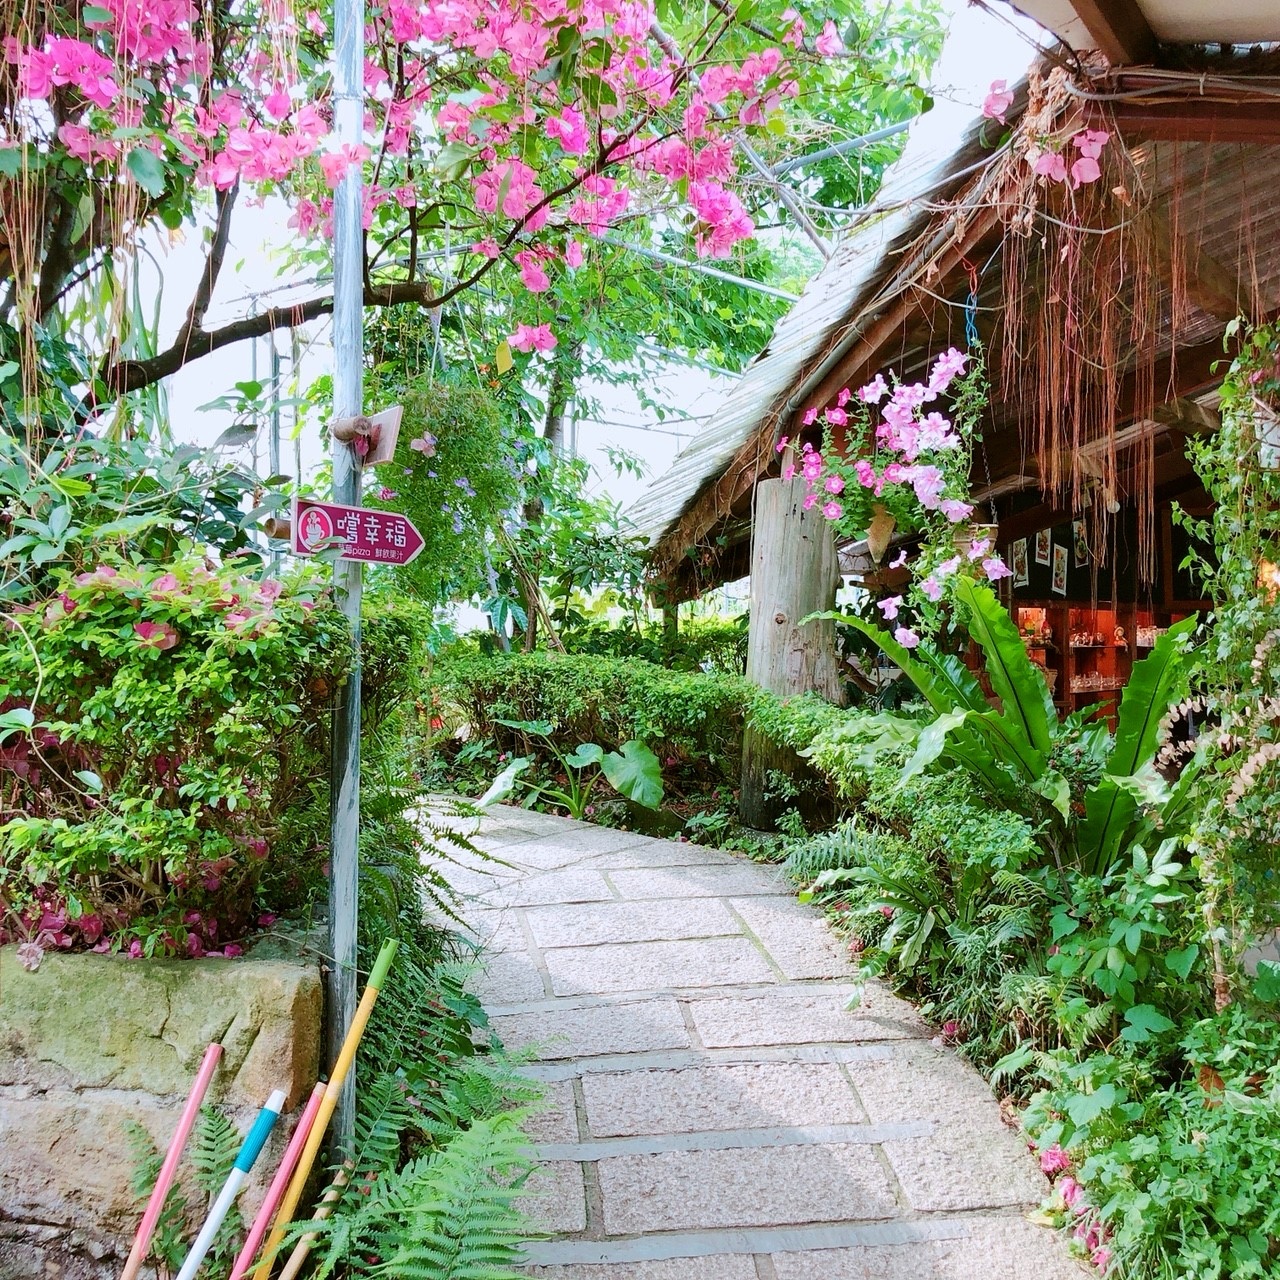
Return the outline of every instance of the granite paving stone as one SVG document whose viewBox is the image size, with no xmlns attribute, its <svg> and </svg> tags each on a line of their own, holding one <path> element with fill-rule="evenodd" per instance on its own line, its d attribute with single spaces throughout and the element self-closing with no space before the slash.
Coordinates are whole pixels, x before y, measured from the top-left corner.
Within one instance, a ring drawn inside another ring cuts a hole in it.
<svg viewBox="0 0 1280 1280">
<path fill-rule="evenodd" d="M 961 1239 L 924 1240 L 902 1245 L 774 1253 L 771 1259 L 777 1280 L 1080 1280 L 1098 1273 L 1069 1257 L 1063 1244 L 1052 1232 L 1016 1216 L 975 1220 Z"/>
<path fill-rule="evenodd" d="M 691 897 L 733 897 L 751 895 L 777 895 L 786 887 L 776 871 L 741 862 L 722 865 L 674 866 L 618 870 L 611 873 L 610 878 L 623 899 L 678 901 Z"/>
<path fill-rule="evenodd" d="M 752 1255 L 739 1254 L 714 1256 L 674 1258 L 635 1263 L 609 1263 L 527 1268 L 525 1273 L 536 1280 L 757 1280 L 757 1271 Z"/>
<path fill-rule="evenodd" d="M 539 1231 L 557 1234 L 574 1234 L 585 1230 L 587 1221 L 586 1193 L 582 1166 L 575 1161 L 541 1161 L 526 1183 L 526 1192 L 517 1203 Z"/>
<path fill-rule="evenodd" d="M 856 1009 L 846 1007 L 858 988 L 835 983 L 808 990 L 762 990 L 756 994 L 701 998 L 688 1003 L 699 1039 L 709 1048 L 723 1048 L 853 1042 L 929 1036 L 928 1026 L 908 1003 L 892 995 L 878 983 L 866 983 Z"/>
<path fill-rule="evenodd" d="M 528 919 L 537 945 L 546 948 L 571 947 L 659 940 L 678 940 L 742 934 L 737 922 L 725 905 L 718 900 L 697 898 L 681 902 L 617 902 L 546 906 L 529 908 Z"/>
<path fill-rule="evenodd" d="M 483 896 L 488 905 L 499 907 L 528 907 L 551 904 L 599 901 L 615 899 L 601 871 L 590 869 L 573 868 L 566 870 L 546 872 L 528 876 L 513 883 L 494 886 Z"/>
<path fill-rule="evenodd" d="M 632 991 L 650 991 L 721 986 L 774 981 L 773 971 L 752 943 L 744 937 L 687 941 L 666 941 L 548 950 L 544 955 L 555 995 Z"/>
<path fill-rule="evenodd" d="M 495 953 L 484 957 L 482 970 L 471 986 L 483 1003 L 490 1004 L 506 1004 L 540 999 L 546 995 L 543 977 L 528 953 L 512 951 Z"/>
<path fill-rule="evenodd" d="M 513 1049 L 535 1048 L 539 1060 L 554 1060 L 688 1048 L 690 1038 L 676 1001 L 669 996 L 640 1001 L 624 1001 L 611 1005 L 524 1012 L 493 1017 L 493 1028 L 504 1044 Z"/>
<path fill-rule="evenodd" d="M 610 1158 L 599 1161 L 598 1170 L 603 1197 L 605 1231 L 611 1234 L 891 1218 L 899 1212 L 888 1178 L 871 1148 L 852 1144 L 671 1152 Z"/>
<path fill-rule="evenodd" d="M 831 1064 L 757 1063 L 676 1070 L 657 1070 L 591 1074 L 583 1077 L 589 1133 L 595 1137 L 858 1123 L 865 1117 L 839 1065 Z"/>
<path fill-rule="evenodd" d="M 817 911 L 794 900 L 779 872 L 718 851 L 499 806 L 476 825 L 476 843 L 512 865 L 501 868 L 463 855 L 463 866 L 443 868 L 463 891 L 470 930 L 488 944 L 474 988 L 493 1012 L 492 1029 L 545 1085 L 547 1107 L 528 1124 L 530 1139 L 547 1153 L 520 1200 L 540 1238 L 524 1274 L 546 1280 L 1077 1280 L 1086 1274 L 1055 1234 L 1025 1220 L 1048 1186 L 980 1075 L 940 1042 L 914 1008 L 873 981 L 857 989 L 848 957 Z"/>
<path fill-rule="evenodd" d="M 792 896 L 764 897 L 733 899 L 730 903 L 788 979 L 850 978 L 854 971 L 838 940 L 822 919 Z"/>
</svg>

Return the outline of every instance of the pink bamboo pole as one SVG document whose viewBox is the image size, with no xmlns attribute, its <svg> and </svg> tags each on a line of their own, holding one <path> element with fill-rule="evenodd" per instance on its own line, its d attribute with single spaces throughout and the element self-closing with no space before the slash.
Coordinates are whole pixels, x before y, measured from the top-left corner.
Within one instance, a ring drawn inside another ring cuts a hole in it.
<svg viewBox="0 0 1280 1280">
<path fill-rule="evenodd" d="M 141 1268 L 187 1141 L 198 1117 L 200 1107 L 213 1077 L 223 1050 L 221 1043 L 211 1043 L 207 1048 L 159 1173 L 142 1219 L 130 1254 L 122 1271 L 121 1280 L 135 1280 Z"/>
<path fill-rule="evenodd" d="M 326 1084 L 321 1082 L 316 1084 L 304 1109 L 263 1202 L 254 1220 L 243 1247 L 232 1268 L 229 1280 L 244 1280 L 288 1185 L 320 1108 L 326 1091 Z"/>
</svg>

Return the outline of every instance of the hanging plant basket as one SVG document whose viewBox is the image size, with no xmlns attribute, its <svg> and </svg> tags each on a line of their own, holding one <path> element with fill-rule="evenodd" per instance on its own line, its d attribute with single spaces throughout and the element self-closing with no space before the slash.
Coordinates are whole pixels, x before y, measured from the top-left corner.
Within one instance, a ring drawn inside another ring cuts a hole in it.
<svg viewBox="0 0 1280 1280">
<path fill-rule="evenodd" d="M 875 503 L 872 509 L 872 518 L 866 531 L 867 546 L 874 563 L 879 566 L 887 550 L 893 533 L 896 527 L 896 518 L 880 503 Z"/>
<path fill-rule="evenodd" d="M 1280 470 L 1280 416 L 1275 408 L 1254 394 L 1251 398 L 1255 411 L 1253 426 L 1258 446 L 1258 461 L 1261 469 L 1271 471 Z"/>
<path fill-rule="evenodd" d="M 955 528 L 954 545 L 957 552 L 966 556 L 972 544 L 987 541 L 991 550 L 995 549 L 999 528 L 998 524 L 986 524 L 972 523 Z"/>
</svg>

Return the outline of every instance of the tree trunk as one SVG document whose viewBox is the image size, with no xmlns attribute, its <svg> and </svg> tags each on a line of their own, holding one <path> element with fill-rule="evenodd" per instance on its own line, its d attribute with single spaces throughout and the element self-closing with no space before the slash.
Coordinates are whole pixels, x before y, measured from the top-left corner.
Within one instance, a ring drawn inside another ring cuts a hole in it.
<svg viewBox="0 0 1280 1280">
<path fill-rule="evenodd" d="M 835 642 L 835 627 L 829 620 L 800 624 L 808 614 L 833 608 L 839 577 L 838 562 L 831 527 L 816 507 L 804 510 L 805 482 L 799 477 L 789 480 L 766 480 L 756 490 L 751 569 L 751 595 L 746 678 L 782 698 L 812 691 L 838 704 L 844 704 L 844 687 Z M 773 829 L 781 812 L 795 804 L 774 795 L 772 774 L 796 775 L 806 767 L 796 754 L 749 729 L 744 737 L 740 816 L 744 824 L 761 829 Z"/>
</svg>

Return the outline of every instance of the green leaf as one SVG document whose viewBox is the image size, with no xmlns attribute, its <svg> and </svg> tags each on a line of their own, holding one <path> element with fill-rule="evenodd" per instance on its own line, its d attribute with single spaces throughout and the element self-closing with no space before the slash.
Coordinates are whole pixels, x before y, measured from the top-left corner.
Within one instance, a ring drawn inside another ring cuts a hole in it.
<svg viewBox="0 0 1280 1280">
<path fill-rule="evenodd" d="M 603 748 L 592 742 L 586 742 L 579 745 L 574 752 L 563 758 L 566 764 L 574 768 L 580 769 L 595 764 L 600 764 L 604 756 Z"/>
<path fill-rule="evenodd" d="M 477 808 L 484 809 L 505 799 L 513 793 L 517 777 L 534 762 L 531 758 L 519 757 L 512 760 L 494 779 L 483 795 L 474 802 Z"/>
<path fill-rule="evenodd" d="M 103 783 L 101 777 L 93 771 L 87 770 L 75 771 L 75 777 L 82 782 L 86 789 L 95 794 L 100 794 L 103 789 Z"/>
<path fill-rule="evenodd" d="M 946 712 L 939 716 L 919 734 L 916 750 L 901 774 L 902 782 L 908 781 L 933 763 L 946 747 L 948 734 L 966 723 L 971 714 L 968 710 Z"/>
<path fill-rule="evenodd" d="M 1035 750 L 1047 755 L 1052 747 L 1051 726 L 1056 726 L 1057 718 L 1047 684 L 1038 668 L 1031 662 L 1025 645 L 1013 621 L 989 587 L 960 576 L 956 586 L 956 596 L 968 609 L 967 627 L 972 638 L 983 650 L 988 677 L 995 693 L 1000 699 L 1004 715 L 1019 727 Z"/>
<path fill-rule="evenodd" d="M 126 161 L 127 168 L 138 183 L 151 197 L 158 198 L 164 193 L 166 182 L 166 175 L 163 163 L 152 151 L 138 146 L 129 152 Z"/>
<path fill-rule="evenodd" d="M 1253 985 L 1254 994 L 1260 1000 L 1267 1003 L 1280 1003 L 1280 964 L 1262 959 L 1259 963 Z"/>
<path fill-rule="evenodd" d="M 623 743 L 620 752 L 611 752 L 603 756 L 601 763 L 605 775 L 611 785 L 623 796 L 650 809 L 660 808 L 663 796 L 663 787 L 660 760 L 643 742 L 634 739 Z"/>
<path fill-rule="evenodd" d="M 15 734 L 29 733 L 34 726 L 35 721 L 33 712 L 29 708 L 19 707 L 0 714 L 0 744 Z"/>
<path fill-rule="evenodd" d="M 1198 957 L 1200 949 L 1198 944 L 1193 943 L 1185 948 L 1169 952 L 1165 957 L 1165 964 L 1167 968 L 1181 979 L 1186 980 Z"/>
<path fill-rule="evenodd" d="M 1179 642 L 1197 624 L 1194 616 L 1173 625 L 1157 642 L 1150 656 L 1133 665 L 1131 677 L 1122 694 L 1113 748 L 1107 761 L 1106 774 L 1085 796 L 1086 817 L 1077 834 L 1083 869 L 1093 874 L 1103 874 L 1111 866 L 1124 843 L 1124 836 L 1138 808 L 1133 786 L 1117 783 L 1116 777 L 1135 777 L 1156 752 L 1159 723 L 1182 686 L 1184 662 Z"/>
<path fill-rule="evenodd" d="M 109 26 L 113 23 L 114 17 L 111 11 L 93 4 L 86 4 L 82 10 L 82 21 L 87 25 L 95 24 Z"/>
<path fill-rule="evenodd" d="M 1103 1083 L 1090 1093 L 1080 1093 L 1069 1099 L 1066 1104 L 1066 1111 L 1073 1123 L 1079 1126 L 1088 1124 L 1119 1101 L 1118 1087 L 1111 1083 Z"/>
<path fill-rule="evenodd" d="M 548 737 L 555 732 L 555 724 L 550 720 L 527 721 L 500 719 L 495 719 L 495 723 L 511 728 L 528 735 Z"/>
<path fill-rule="evenodd" d="M 1173 1029 L 1176 1024 L 1149 1004 L 1138 1004 L 1127 1010 L 1124 1015 L 1126 1026 L 1121 1032 L 1121 1037 L 1133 1043 L 1144 1043 L 1154 1035 Z"/>
</svg>

